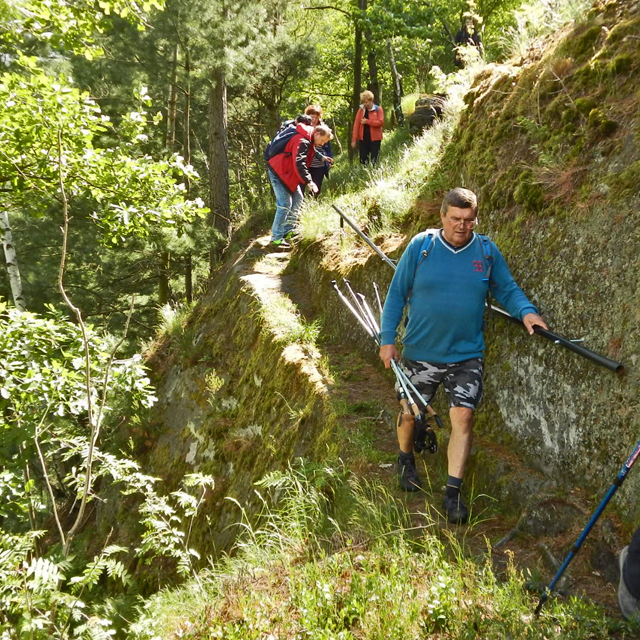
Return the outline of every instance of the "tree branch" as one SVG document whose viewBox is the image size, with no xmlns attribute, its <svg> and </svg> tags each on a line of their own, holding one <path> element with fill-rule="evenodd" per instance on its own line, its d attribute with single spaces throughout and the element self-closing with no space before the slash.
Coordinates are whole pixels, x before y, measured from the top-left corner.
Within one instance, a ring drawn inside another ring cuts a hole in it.
<svg viewBox="0 0 640 640">
<path fill-rule="evenodd" d="M 334 10 L 342 13 L 346 15 L 351 19 L 353 17 L 351 13 L 341 8 L 329 5 L 324 6 L 300 7 L 304 10 Z"/>
<path fill-rule="evenodd" d="M 65 302 L 74 313 L 81 329 L 85 359 L 85 367 L 87 402 L 87 417 L 91 432 L 91 436 L 88 440 L 88 448 L 84 486 L 78 514 L 67 536 L 63 551 L 64 557 L 68 557 L 71 542 L 83 519 L 92 479 L 92 466 L 96 433 L 91 395 L 92 390 L 91 379 L 91 368 L 90 349 L 86 326 L 83 320 L 81 312 L 72 302 L 66 292 L 63 281 L 66 265 L 69 228 L 69 210 L 64 181 L 62 166 L 62 133 L 59 128 L 57 133 L 58 141 L 58 175 L 62 206 L 63 218 L 63 239 L 60 265 L 58 275 L 58 287 Z"/>
<path fill-rule="evenodd" d="M 54 493 L 50 481 L 45 461 L 39 442 L 39 437 L 40 429 L 49 412 L 50 407 L 48 407 L 39 423 L 36 427 L 34 434 L 34 442 L 43 471 L 45 481 L 52 505 L 52 509 L 63 547 L 66 546 L 65 536 L 59 517 Z"/>
</svg>

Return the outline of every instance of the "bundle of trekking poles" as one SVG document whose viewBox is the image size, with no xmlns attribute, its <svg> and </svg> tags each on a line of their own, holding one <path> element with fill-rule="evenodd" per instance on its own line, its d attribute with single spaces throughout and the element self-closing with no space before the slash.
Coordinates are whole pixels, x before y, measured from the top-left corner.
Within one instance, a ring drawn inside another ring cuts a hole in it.
<svg viewBox="0 0 640 640">
<path fill-rule="evenodd" d="M 430 404 L 427 402 L 395 360 L 391 359 L 391 368 L 396 378 L 399 400 L 407 402 L 415 419 L 414 436 L 414 449 L 418 454 L 425 450 L 431 453 L 437 453 L 437 437 L 430 422 L 432 418 L 438 426 L 442 428 L 442 421 Z M 356 318 L 370 337 L 374 340 L 376 346 L 380 348 L 380 327 L 363 294 L 354 292 L 348 280 L 344 279 L 344 283 L 356 306 L 352 305 L 339 288 L 336 281 L 332 281 L 333 286 L 342 301 Z M 373 283 L 380 313 L 382 316 L 382 304 L 377 283 Z M 419 407 L 418 402 L 422 403 L 423 409 Z"/>
<path fill-rule="evenodd" d="M 400 400 L 406 399 L 415 418 L 414 447 L 417 452 L 427 450 L 434 454 L 437 450 L 437 443 L 435 433 L 428 422 L 432 417 L 438 426 L 442 427 L 442 422 L 431 406 L 417 390 L 397 362 L 392 359 L 391 366 L 398 383 L 397 387 Z M 625 480 L 629 472 L 640 456 L 640 442 L 638 442 L 609 489 L 549 585 L 544 588 L 534 614 L 539 615 L 542 608 L 600 516 L 615 493 Z M 348 280 L 344 279 L 345 284 L 355 304 L 351 304 L 338 287 L 336 281 L 332 281 L 333 286 L 344 303 L 374 341 L 380 348 L 380 328 L 363 295 L 354 293 Z M 623 365 L 576 343 L 536 325 L 533 331 L 540 336 L 620 375 L 625 374 Z M 335 205 L 332 206 L 340 216 L 369 246 L 383 261 L 395 270 L 397 265 L 358 227 L 358 225 Z M 491 305 L 490 309 L 505 318 L 520 324 L 522 323 L 502 309 Z M 373 283 L 381 317 L 383 308 L 377 284 Z M 416 400 L 424 406 L 424 411 L 419 409 Z"/>
</svg>

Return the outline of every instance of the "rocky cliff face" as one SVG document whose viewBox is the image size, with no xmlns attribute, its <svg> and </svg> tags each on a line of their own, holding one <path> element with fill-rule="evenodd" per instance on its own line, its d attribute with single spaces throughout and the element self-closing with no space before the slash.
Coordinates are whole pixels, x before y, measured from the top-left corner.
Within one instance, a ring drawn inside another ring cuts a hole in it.
<svg viewBox="0 0 640 640">
<path fill-rule="evenodd" d="M 623 379 L 543 340 L 527 338 L 523 331 L 492 319 L 487 336 L 487 405 L 480 419 L 480 431 L 511 444 L 544 471 L 568 482 L 578 482 L 599 491 L 613 480 L 639 437 L 640 376 L 637 368 L 640 351 L 640 291 L 636 274 L 640 265 L 640 45 L 640 13 L 637 3 L 621 2 L 594 9 L 586 23 L 565 30 L 518 67 L 489 67 L 478 79 L 466 99 L 468 107 L 442 165 L 453 182 L 463 184 L 481 194 L 481 229 L 497 241 L 519 282 L 557 333 L 583 341 L 588 347 L 626 364 L 627 374 Z M 635 518 L 640 515 L 637 499 L 640 477 L 632 474 L 624 490 L 625 506 Z"/>
<path fill-rule="evenodd" d="M 229 551 L 239 531 L 238 525 L 243 519 L 241 507 L 251 514 L 262 506 L 254 483 L 271 470 L 285 468 L 299 456 L 315 461 L 330 450 L 335 417 L 329 409 L 326 396 L 330 378 L 322 368 L 319 354 L 304 334 L 310 330 L 281 292 L 280 272 L 286 263 L 286 256 L 268 253 L 259 243 L 252 243 L 241 255 L 223 267 L 210 288 L 179 331 L 159 345 L 152 360 L 152 369 L 158 381 L 158 402 L 150 437 L 147 466 L 151 472 L 163 478 L 169 490 L 186 474 L 196 471 L 215 476 L 215 489 L 207 497 L 206 518 L 192 534 L 192 545 L 209 555 Z"/>
</svg>

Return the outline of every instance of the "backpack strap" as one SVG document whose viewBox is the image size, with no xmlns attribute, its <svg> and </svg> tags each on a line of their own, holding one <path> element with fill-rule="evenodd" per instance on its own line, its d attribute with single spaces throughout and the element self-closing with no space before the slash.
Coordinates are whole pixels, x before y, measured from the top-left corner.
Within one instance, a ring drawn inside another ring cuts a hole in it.
<svg viewBox="0 0 640 640">
<path fill-rule="evenodd" d="M 415 280 L 416 273 L 421 264 L 425 261 L 435 245 L 438 231 L 437 229 L 429 229 L 424 232 L 425 234 L 414 270 L 413 280 Z M 412 295 L 412 289 L 410 289 L 408 293 L 407 301 L 409 301 Z"/>
<path fill-rule="evenodd" d="M 483 256 L 483 260 L 487 266 L 486 276 L 482 281 L 488 282 L 490 281 L 492 269 L 494 264 L 494 257 L 491 251 L 491 245 L 488 236 L 481 234 L 476 234 L 481 242 L 481 247 Z"/>
<path fill-rule="evenodd" d="M 425 235 L 414 271 L 414 280 L 418 269 L 420 266 L 426 259 L 435 245 L 436 240 L 437 230 L 435 229 L 428 229 L 425 233 Z"/>
</svg>

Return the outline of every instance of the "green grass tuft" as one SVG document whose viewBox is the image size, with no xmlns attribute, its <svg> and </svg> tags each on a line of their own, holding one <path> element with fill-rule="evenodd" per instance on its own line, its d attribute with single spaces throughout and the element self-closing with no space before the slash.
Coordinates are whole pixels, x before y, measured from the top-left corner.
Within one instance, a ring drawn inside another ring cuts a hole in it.
<svg viewBox="0 0 640 640">
<path fill-rule="evenodd" d="M 446 543 L 430 532 L 435 524 L 428 513 L 422 514 L 419 526 L 400 501 L 375 482 L 358 480 L 343 469 L 300 463 L 296 468 L 269 474 L 257 486 L 264 506 L 260 516 L 250 521 L 246 516 L 240 524 L 244 531 L 234 554 L 200 575 L 200 580 L 156 595 L 142 608 L 131 632 L 136 639 L 186 637 L 196 640 L 219 638 L 245 640 L 272 638 L 300 638 L 402 640 L 409 638 L 562 639 L 609 638 L 615 631 L 620 638 L 632 638 L 632 626 L 607 619 L 600 607 L 574 598 L 562 602 L 552 597 L 537 620 L 532 614 L 539 596 L 527 591 L 525 577 L 510 562 L 505 575 L 498 577 L 494 572 L 489 551 L 477 559 L 467 556 L 453 535 L 446 536 Z"/>
</svg>

